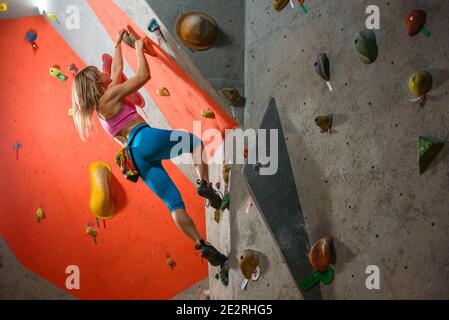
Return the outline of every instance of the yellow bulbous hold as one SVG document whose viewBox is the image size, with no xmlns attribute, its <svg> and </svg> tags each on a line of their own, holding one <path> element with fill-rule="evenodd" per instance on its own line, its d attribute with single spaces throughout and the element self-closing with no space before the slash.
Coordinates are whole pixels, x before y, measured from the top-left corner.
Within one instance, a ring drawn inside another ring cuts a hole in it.
<svg viewBox="0 0 449 320">
<path fill-rule="evenodd" d="M 104 220 L 112 218 L 115 209 L 114 204 L 111 193 L 110 186 L 110 182 L 112 174 L 111 167 L 107 164 L 103 162 L 92 162 L 89 167 L 90 182 L 91 188 L 89 206 L 90 210 L 94 216 L 100 219 L 104 219 Z"/>
<path fill-rule="evenodd" d="M 410 77 L 408 85 L 409 85 L 409 89 L 411 93 L 418 97 L 421 97 L 427 94 L 431 89 L 433 84 L 433 80 L 431 75 L 429 72 L 425 71 L 420 71 L 415 73 Z"/>
</svg>

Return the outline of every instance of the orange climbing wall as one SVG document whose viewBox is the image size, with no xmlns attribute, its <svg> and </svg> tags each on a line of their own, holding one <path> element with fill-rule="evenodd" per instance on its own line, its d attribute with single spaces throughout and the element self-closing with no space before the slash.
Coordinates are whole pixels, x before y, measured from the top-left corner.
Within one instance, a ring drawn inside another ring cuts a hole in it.
<svg viewBox="0 0 449 320">
<path fill-rule="evenodd" d="M 13 20 L 0 20 L 2 69 L 0 77 L 0 100 L 1 104 L 0 135 L 2 179 L 0 179 L 0 233 L 6 240 L 21 263 L 34 272 L 60 287 L 65 289 L 66 267 L 73 264 L 79 266 L 81 273 L 81 289 L 70 293 L 82 299 L 167 299 L 207 277 L 207 264 L 193 248 L 192 244 L 175 227 L 165 206 L 143 183 L 133 184 L 123 179 L 112 160 L 118 147 L 101 129 L 89 143 L 82 143 L 76 133 L 72 119 L 67 112 L 70 107 L 70 92 L 72 77 L 67 70 L 69 64 L 74 63 L 80 68 L 84 66 L 78 57 L 42 17 L 32 17 Z M 113 182 L 114 193 L 117 198 L 118 213 L 107 225 L 107 230 L 99 229 L 98 246 L 84 233 L 88 224 L 94 225 L 95 220 L 88 211 L 89 187 L 88 164 L 98 160 L 105 161 L 111 164 L 115 178 Z M 187 208 L 204 235 L 205 229 L 203 201 L 195 195 L 195 188 L 175 166 L 166 161 L 165 166 L 183 195 Z M 31 27 L 37 30 L 40 49 L 35 54 L 24 38 L 25 32 Z M 57 63 L 70 79 L 63 83 L 49 75 L 49 68 Z M 44 208 L 47 218 L 38 224 L 34 213 L 39 206 Z M 168 253 L 176 261 L 177 266 L 173 272 L 166 264 L 165 257 Z M 19 161 L 12 147 L 17 142 L 23 145 L 19 152 Z"/>
<path fill-rule="evenodd" d="M 225 129 L 236 128 L 238 125 L 235 119 L 229 116 L 216 101 L 207 94 L 179 67 L 175 61 L 159 47 L 155 43 L 154 47 L 157 53 L 157 57 L 152 57 L 148 56 L 152 79 L 145 86 L 145 88 L 161 111 L 172 128 L 183 129 L 190 131 L 192 130 L 193 121 L 200 121 L 202 130 L 213 128 L 219 130 L 223 135 Z M 135 24 L 131 20 L 112 0 L 88 0 L 88 2 L 103 25 L 112 38 L 116 38 L 117 31 L 130 25 L 140 36 L 144 36 L 148 31 L 144 32 Z M 137 72 L 137 58 L 134 49 L 128 47 L 123 44 L 123 53 L 125 58 L 132 68 Z M 214 111 L 216 119 L 205 119 L 201 117 L 201 110 L 210 109 Z M 170 97 L 161 97 L 156 94 L 156 90 L 162 87 L 167 87 L 170 92 Z M 206 139 L 205 143 L 209 142 L 217 147 L 217 141 L 209 141 Z M 150 21 L 151 17 L 147 19 Z"/>
</svg>

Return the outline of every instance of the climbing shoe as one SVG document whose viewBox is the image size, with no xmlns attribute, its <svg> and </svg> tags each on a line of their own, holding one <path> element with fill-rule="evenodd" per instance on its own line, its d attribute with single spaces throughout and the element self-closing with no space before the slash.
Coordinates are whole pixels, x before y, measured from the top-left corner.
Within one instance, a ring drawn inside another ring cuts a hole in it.
<svg viewBox="0 0 449 320">
<path fill-rule="evenodd" d="M 199 180 L 198 178 L 197 183 L 199 186 L 197 189 L 198 196 L 199 195 L 209 200 L 208 207 L 209 205 L 211 206 L 215 209 L 220 209 L 221 207 L 222 202 L 222 198 L 216 190 L 214 190 L 211 183 L 208 184 L 205 180 Z"/>
<path fill-rule="evenodd" d="M 228 286 L 229 282 L 229 270 L 230 268 L 228 259 L 227 258 L 225 262 L 220 265 L 219 277 L 221 281 L 224 286 Z"/>
<path fill-rule="evenodd" d="M 227 261 L 227 257 L 221 253 L 214 247 L 212 245 L 208 244 L 205 243 L 204 240 L 201 240 L 199 245 L 195 245 L 195 249 L 197 250 L 201 250 L 201 256 L 207 260 L 213 266 L 218 266 L 222 265 Z"/>
</svg>

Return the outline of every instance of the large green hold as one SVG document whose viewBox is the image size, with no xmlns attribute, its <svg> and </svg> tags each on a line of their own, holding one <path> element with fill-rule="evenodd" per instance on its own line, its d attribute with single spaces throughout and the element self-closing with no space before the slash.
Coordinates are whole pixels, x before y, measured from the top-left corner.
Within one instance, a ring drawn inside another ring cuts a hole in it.
<svg viewBox="0 0 449 320">
<path fill-rule="evenodd" d="M 374 63 L 378 56 L 378 49 L 375 32 L 371 30 L 363 30 L 358 33 L 354 41 L 357 50 L 360 56 L 361 61 L 366 64 Z"/>
<path fill-rule="evenodd" d="M 443 148 L 445 144 L 443 141 L 429 137 L 425 137 L 421 136 L 419 139 L 418 153 L 418 157 L 419 171 L 422 175 L 426 170 Z"/>
</svg>

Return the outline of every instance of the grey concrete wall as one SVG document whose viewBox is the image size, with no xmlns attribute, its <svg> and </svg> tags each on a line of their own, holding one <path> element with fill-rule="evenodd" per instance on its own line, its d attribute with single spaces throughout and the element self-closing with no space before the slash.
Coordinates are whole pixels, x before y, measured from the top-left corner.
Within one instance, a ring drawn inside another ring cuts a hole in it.
<svg viewBox="0 0 449 320">
<path fill-rule="evenodd" d="M 245 55 L 246 128 L 257 128 L 271 96 L 276 98 L 304 213 L 312 243 L 327 233 L 335 237 L 337 256 L 335 282 L 330 286 L 321 288 L 326 299 L 397 298 L 425 299 L 432 298 L 449 298 L 448 277 L 449 245 L 448 232 L 449 148 L 444 149 L 428 172 L 419 177 L 417 163 L 417 144 L 419 135 L 428 135 L 449 140 L 447 102 L 448 96 L 449 44 L 447 40 L 449 2 L 443 0 L 427 1 L 398 0 L 394 1 L 306 1 L 310 14 L 287 7 L 280 13 L 273 12 L 271 0 L 246 0 Z M 266 257 L 261 280 L 249 284 L 247 291 L 241 291 L 236 285 L 241 282 L 233 280 L 229 288 L 213 291 L 218 297 L 247 298 L 300 298 L 283 261 L 257 210 L 253 208 L 249 215 L 244 214 L 247 194 L 233 178 L 232 187 L 231 235 L 233 267 L 237 274 L 239 251 L 248 248 L 259 249 Z M 381 8 L 381 29 L 377 32 L 380 52 L 378 60 L 372 66 L 360 63 L 352 44 L 355 33 L 365 27 L 365 8 L 373 3 Z M 427 105 L 422 109 L 408 101 L 407 82 L 410 75 L 418 69 L 429 69 L 434 76 L 435 83 Z M 407 36 L 403 18 L 411 9 L 423 7 L 428 10 L 428 28 L 433 34 L 427 39 L 421 34 L 413 38 Z M 319 52 L 326 52 L 330 58 L 333 93 L 329 93 L 324 82 L 315 74 L 314 63 Z M 381 289 L 370 291 L 365 288 L 365 267 L 377 264 L 381 273 Z M 313 121 L 316 115 L 335 114 L 333 135 L 321 134 Z"/>
<path fill-rule="evenodd" d="M 22 266 L 11 251 L 4 239 L 0 235 L 0 300 L 21 300 L 25 299 L 36 300 L 50 299 L 65 300 L 71 300 L 75 299 L 74 297 L 65 291 L 49 283 Z"/>
<path fill-rule="evenodd" d="M 145 0 L 158 16 L 168 30 L 172 35 L 176 36 L 176 22 L 179 16 L 183 13 L 196 10 L 203 11 L 212 16 L 217 22 L 220 32 L 217 42 L 213 47 L 205 51 L 193 51 L 184 45 L 177 39 L 179 45 L 188 55 L 213 86 L 218 90 L 226 86 L 233 86 L 243 94 L 244 62 L 244 33 L 243 33 L 245 13 L 244 1 L 240 0 L 229 0 L 225 1 L 217 0 L 191 0 L 187 1 L 183 0 Z"/>
<path fill-rule="evenodd" d="M 17 0 L 7 1 L 5 0 L 1 2 L 8 4 L 8 10 L 5 12 L 0 12 L 0 19 L 8 19 L 19 18 L 28 16 L 32 16 L 39 15 L 38 9 L 36 5 L 36 0 Z"/>
</svg>

